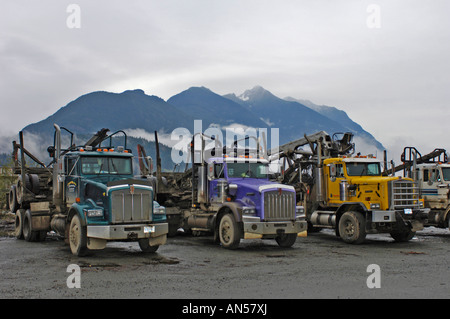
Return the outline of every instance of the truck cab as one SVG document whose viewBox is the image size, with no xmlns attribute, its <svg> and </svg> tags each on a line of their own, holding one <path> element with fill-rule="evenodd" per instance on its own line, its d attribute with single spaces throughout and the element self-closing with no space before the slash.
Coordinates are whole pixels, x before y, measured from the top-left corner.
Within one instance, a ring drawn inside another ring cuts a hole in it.
<svg viewBox="0 0 450 319">
<path fill-rule="evenodd" d="M 450 213 L 450 163 L 436 163 L 416 164 L 416 174 L 415 176 L 419 186 L 421 197 L 423 200 L 425 207 L 430 209 L 430 213 L 428 219 L 427 226 L 434 226 L 444 228 L 449 228 Z"/>
</svg>

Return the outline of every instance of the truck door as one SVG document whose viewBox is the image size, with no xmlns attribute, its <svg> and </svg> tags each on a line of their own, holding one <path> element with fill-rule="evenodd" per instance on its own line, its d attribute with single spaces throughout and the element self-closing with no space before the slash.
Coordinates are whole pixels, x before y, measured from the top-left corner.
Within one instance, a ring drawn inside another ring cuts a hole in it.
<svg viewBox="0 0 450 319">
<path fill-rule="evenodd" d="M 340 200 L 340 192 L 339 185 L 341 181 L 345 179 L 344 168 L 343 164 L 341 163 L 333 163 L 329 165 L 329 167 L 330 174 L 329 174 L 327 191 L 328 193 L 327 195 L 329 200 L 335 202 Z"/>
<path fill-rule="evenodd" d="M 76 202 L 76 198 L 80 196 L 80 179 L 78 165 L 77 166 L 79 157 L 65 157 L 65 163 L 66 173 L 65 184 L 66 204 L 71 205 Z"/>
<path fill-rule="evenodd" d="M 438 167 L 431 167 L 423 171 L 425 172 L 423 177 L 424 181 L 422 190 L 422 196 L 425 201 L 425 206 L 432 208 L 438 208 L 439 207 L 438 184 L 440 184 L 440 173 Z"/>
<path fill-rule="evenodd" d="M 223 179 L 224 177 L 224 171 L 223 167 L 224 167 L 222 163 L 217 163 L 213 162 L 215 163 L 210 163 L 208 166 L 208 173 L 209 187 L 210 201 L 212 202 L 216 202 L 221 201 L 219 194 L 218 179 Z"/>
</svg>

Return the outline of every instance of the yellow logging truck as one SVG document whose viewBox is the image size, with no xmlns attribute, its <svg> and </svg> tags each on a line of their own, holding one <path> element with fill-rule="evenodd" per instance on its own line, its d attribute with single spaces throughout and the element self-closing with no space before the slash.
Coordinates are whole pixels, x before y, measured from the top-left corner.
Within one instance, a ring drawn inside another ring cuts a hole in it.
<svg viewBox="0 0 450 319">
<path fill-rule="evenodd" d="M 348 243 L 358 244 L 363 242 L 367 234 L 374 233 L 388 233 L 397 241 L 408 241 L 413 237 L 416 231 L 423 229 L 430 209 L 424 209 L 419 197 L 418 187 L 412 179 L 392 176 L 382 176 L 381 162 L 373 156 L 352 156 L 354 150 L 353 137 L 352 133 L 338 133 L 331 137 L 326 132 L 322 131 L 281 146 L 276 152 L 272 151 L 270 155 L 280 159 L 284 162 L 282 173 L 278 178 L 284 183 L 292 185 L 296 188 L 298 196 L 297 201 L 302 203 L 305 208 L 305 214 L 308 225 L 308 231 L 312 232 L 324 228 L 332 228 L 336 230 L 336 235 Z"/>
</svg>

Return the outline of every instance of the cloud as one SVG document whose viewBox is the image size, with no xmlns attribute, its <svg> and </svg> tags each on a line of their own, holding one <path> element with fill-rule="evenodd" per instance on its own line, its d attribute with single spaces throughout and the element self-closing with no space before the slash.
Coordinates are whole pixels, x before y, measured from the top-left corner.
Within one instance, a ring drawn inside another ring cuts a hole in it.
<svg viewBox="0 0 450 319">
<path fill-rule="evenodd" d="M 127 135 L 132 137 L 145 139 L 146 140 L 150 142 L 155 142 L 155 136 L 154 132 L 151 133 L 146 131 L 145 129 L 139 129 L 141 128 L 137 129 L 126 129 L 124 130 Z M 172 148 L 177 146 L 177 143 L 179 143 L 179 140 L 174 140 L 172 137 L 172 133 L 166 133 L 162 131 L 158 131 L 158 141 L 159 143 L 167 146 Z"/>
<path fill-rule="evenodd" d="M 441 133 L 435 131 L 436 122 L 449 115 L 446 104 L 450 97 L 448 89 L 450 65 L 448 61 L 450 30 L 448 16 L 450 5 L 449 1 L 437 0 L 430 6 L 421 0 L 377 1 L 381 11 L 381 29 L 367 29 L 367 7 L 374 1 L 301 1 L 287 0 L 282 3 L 268 0 L 228 1 L 193 0 L 143 1 L 76 1 L 81 9 L 81 29 L 69 29 L 66 24 L 68 3 L 55 0 L 31 1 L 5 1 L 0 12 L 0 66 L 2 73 L 0 80 L 0 103 L 3 113 L 0 119 L 0 135 L 12 135 L 28 124 L 41 120 L 76 98 L 89 92 L 103 90 L 117 92 L 139 88 L 166 99 L 191 86 L 206 86 L 219 93 L 240 92 L 259 83 L 278 96 L 291 96 L 310 100 L 317 104 L 336 105 L 387 146 L 392 139 L 416 136 L 418 128 L 423 131 L 417 138 L 417 143 L 425 145 L 433 142 L 444 148 L 447 143 L 448 128 L 442 127 Z M 428 121 L 416 124 L 425 111 Z"/>
</svg>

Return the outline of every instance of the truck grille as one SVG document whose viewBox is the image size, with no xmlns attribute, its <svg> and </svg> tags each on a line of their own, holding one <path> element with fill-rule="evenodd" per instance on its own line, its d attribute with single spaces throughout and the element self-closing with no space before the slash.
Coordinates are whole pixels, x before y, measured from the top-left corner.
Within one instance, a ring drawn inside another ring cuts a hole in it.
<svg viewBox="0 0 450 319">
<path fill-rule="evenodd" d="M 278 191 L 268 191 L 264 193 L 264 219 L 269 221 L 294 220 L 295 218 L 295 193 L 291 192 L 283 191 L 281 193 Z"/>
<path fill-rule="evenodd" d="M 397 210 L 407 208 L 417 209 L 420 208 L 419 197 L 419 189 L 415 182 L 406 180 L 397 180 L 390 183 L 391 208 Z"/>
<path fill-rule="evenodd" d="M 115 190 L 111 190 L 111 200 L 112 224 L 125 223 L 148 222 L 152 220 L 152 210 L 153 206 L 152 197 L 152 190 L 141 189 L 130 187 L 134 190 L 130 192 L 130 188 Z"/>
</svg>

